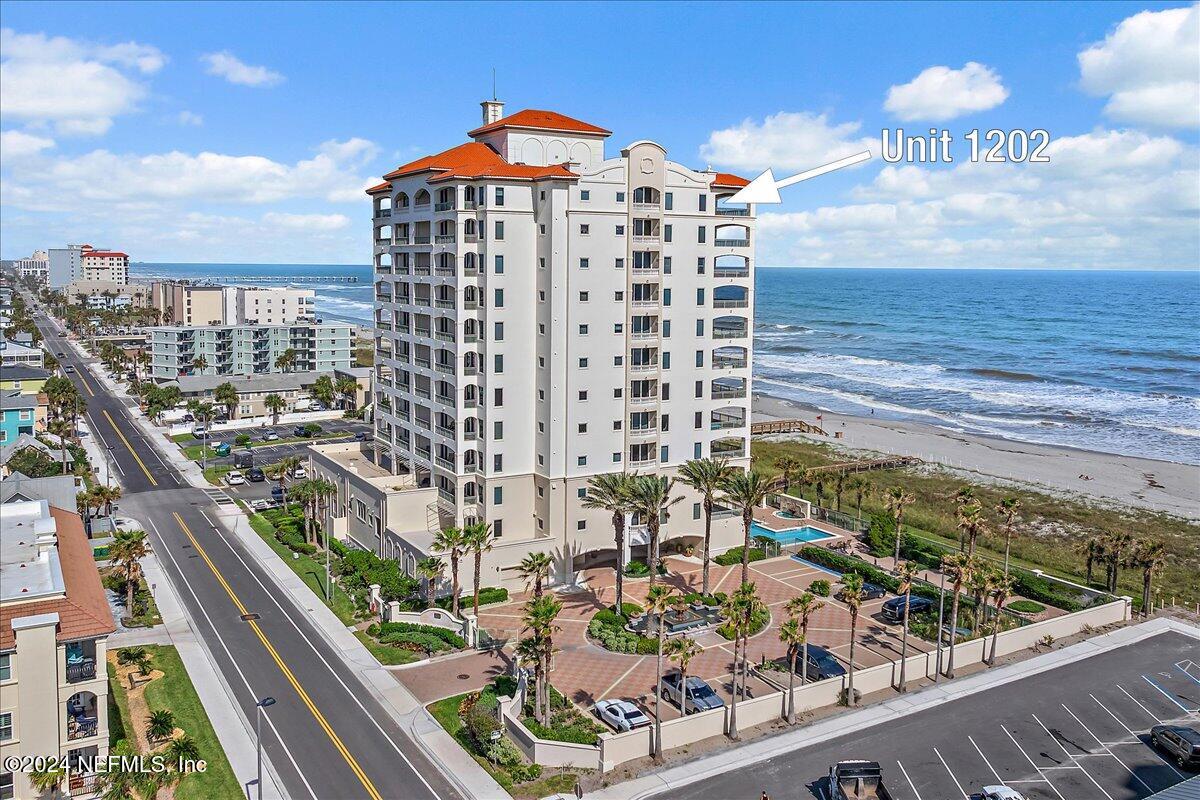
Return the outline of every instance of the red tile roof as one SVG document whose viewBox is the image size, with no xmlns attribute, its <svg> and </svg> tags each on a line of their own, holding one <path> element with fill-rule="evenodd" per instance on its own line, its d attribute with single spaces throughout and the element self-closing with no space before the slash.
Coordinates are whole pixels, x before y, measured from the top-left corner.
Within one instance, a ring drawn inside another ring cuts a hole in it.
<svg viewBox="0 0 1200 800">
<path fill-rule="evenodd" d="M 385 182 L 369 188 L 366 191 L 367 194 L 375 194 L 391 190 L 391 183 L 386 181 Z"/>
<path fill-rule="evenodd" d="M 57 633 L 57 641 L 62 642 L 105 635 L 115 631 L 115 624 L 79 514 L 51 506 L 50 511 L 56 523 L 59 559 L 66 589 L 66 597 L 26 603 L 7 604 L 0 608 L 0 649 L 12 649 L 15 645 L 15 634 L 12 628 L 12 620 L 35 615 L 56 612 L 60 618 Z"/>
<path fill-rule="evenodd" d="M 119 257 L 129 258 L 129 256 L 123 252 L 111 251 L 97 251 L 93 250 L 85 253 L 83 257 L 86 258 L 96 258 Z"/>
<path fill-rule="evenodd" d="M 743 187 L 749 184 L 750 181 L 734 174 L 726 173 L 717 173 L 711 186 L 730 187 Z"/>
<path fill-rule="evenodd" d="M 457 178 L 470 179 L 494 177 L 524 180 L 533 180 L 551 178 L 577 178 L 575 174 L 562 165 L 536 166 L 509 163 L 488 146 L 477 142 L 470 142 L 431 156 L 427 156 L 401 166 L 383 176 L 387 180 L 423 172 L 440 172 L 427 180 L 431 183 Z"/>
<path fill-rule="evenodd" d="M 612 131 L 551 111 L 532 109 L 526 109 L 470 131 L 468 135 L 473 137 L 503 128 L 510 127 L 589 134 L 610 135 Z"/>
</svg>

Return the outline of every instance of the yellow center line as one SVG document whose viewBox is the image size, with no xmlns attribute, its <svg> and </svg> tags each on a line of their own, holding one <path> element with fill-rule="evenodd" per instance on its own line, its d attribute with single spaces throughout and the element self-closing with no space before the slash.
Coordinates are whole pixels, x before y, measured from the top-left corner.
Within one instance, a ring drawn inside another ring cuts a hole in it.
<svg viewBox="0 0 1200 800">
<path fill-rule="evenodd" d="M 249 620 L 250 626 L 305 705 L 309 710 L 367 791 L 372 800 L 382 800 L 382 796 L 327 721 L 263 632 L 256 621 Z M 174 517 L 196 551 L 206 563 L 241 614 L 245 615 L 249 613 L 245 607 L 177 512 L 173 512 Z"/>
<path fill-rule="evenodd" d="M 95 393 L 92 389 L 88 382 L 83 376 L 81 372 L 77 371 L 76 373 L 88 394 L 94 397 Z"/>
<path fill-rule="evenodd" d="M 152 486 L 156 486 L 159 484 L 142 460 L 136 453 L 128 440 L 120 430 L 107 410 L 102 409 L 102 414 L 107 420 L 112 429 L 124 444 L 132 457 L 145 474 Z"/>
</svg>

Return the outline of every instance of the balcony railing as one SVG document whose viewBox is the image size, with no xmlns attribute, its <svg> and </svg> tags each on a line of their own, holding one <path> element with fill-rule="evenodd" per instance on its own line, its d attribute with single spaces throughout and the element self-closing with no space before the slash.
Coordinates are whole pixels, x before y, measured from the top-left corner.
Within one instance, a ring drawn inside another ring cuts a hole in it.
<svg viewBox="0 0 1200 800">
<path fill-rule="evenodd" d="M 446 277 L 453 277 L 455 274 L 455 266 L 442 266 L 440 265 L 435 268 L 436 275 Z"/>
<path fill-rule="evenodd" d="M 657 339 L 659 335 L 659 328 L 653 328 L 655 329 L 632 331 L 631 338 L 635 340 Z"/>
<path fill-rule="evenodd" d="M 748 247 L 750 243 L 749 238 L 739 238 L 737 239 L 716 239 L 714 243 L 716 247 Z"/>
<path fill-rule="evenodd" d="M 448 331 L 436 331 L 435 338 L 441 341 L 452 343 L 455 341 L 455 336 L 454 332 Z"/>
<path fill-rule="evenodd" d="M 436 465 L 449 470 L 455 470 L 455 461 L 439 456 L 435 460 Z"/>
<path fill-rule="evenodd" d="M 463 210 L 473 210 L 477 208 L 477 202 L 473 200 L 463 200 Z"/>
<path fill-rule="evenodd" d="M 746 395 L 746 387 L 732 387 L 728 388 L 722 387 L 713 387 L 710 393 L 711 399 L 725 399 L 744 398 Z"/>
<path fill-rule="evenodd" d="M 712 360 L 712 367 L 718 369 L 741 369 L 747 366 L 747 359 L 743 357 L 728 357 L 714 356 Z"/>
<path fill-rule="evenodd" d="M 723 216 L 749 216 L 749 208 L 727 208 L 719 207 L 715 209 L 716 215 Z"/>
<path fill-rule="evenodd" d="M 658 430 L 658 425 L 653 426 L 647 426 L 635 428 L 631 427 L 628 431 L 632 437 L 636 437 L 653 436 L 657 434 Z"/>
<path fill-rule="evenodd" d="M 428 235 L 420 236 L 422 235 L 417 235 L 412 238 L 412 243 L 416 245 L 427 245 L 431 243 L 431 237 Z"/>
<path fill-rule="evenodd" d="M 427 327 L 426 328 L 418 327 L 415 330 L 415 335 L 421 337 L 428 338 L 432 337 L 432 329 Z"/>
<path fill-rule="evenodd" d="M 635 373 L 657 371 L 659 368 L 659 364 L 658 360 L 653 362 L 643 363 L 630 363 L 630 371 Z"/>
<path fill-rule="evenodd" d="M 437 308 L 448 309 L 453 309 L 456 303 L 454 299 L 442 299 L 440 298 L 435 300 L 435 305 Z"/>
<path fill-rule="evenodd" d="M 715 267 L 713 275 L 717 278 L 744 278 L 749 276 L 749 267 Z"/>
<path fill-rule="evenodd" d="M 479 240 L 477 234 L 464 234 L 463 239 L 464 243 L 475 243 Z"/>
<path fill-rule="evenodd" d="M 719 430 L 745 427 L 746 422 L 744 418 L 726 417 L 713 418 L 710 425 L 710 430 Z"/>
<path fill-rule="evenodd" d="M 456 371 L 456 365 L 452 363 L 442 363 L 440 362 L 435 365 L 435 369 L 441 373 L 454 375 Z"/>
<path fill-rule="evenodd" d="M 655 212 L 661 209 L 660 203 L 656 202 L 632 202 L 632 210 L 635 212 Z"/>
<path fill-rule="evenodd" d="M 96 668 L 95 659 L 87 658 L 80 662 L 66 665 L 66 675 L 68 683 L 74 683 L 94 679 L 96 675 Z"/>
<path fill-rule="evenodd" d="M 434 237 L 435 244 L 453 244 L 456 240 L 456 236 L 453 234 L 439 234 Z"/>
<path fill-rule="evenodd" d="M 70 716 L 67 721 L 67 736 L 68 740 L 76 740 L 96 736 L 98 733 L 98 719 L 94 716 Z"/>
<path fill-rule="evenodd" d="M 375 218 L 391 218 L 391 208 L 387 209 L 381 209 L 376 211 Z"/>
<path fill-rule="evenodd" d="M 454 208 L 454 201 L 443 201 L 435 204 L 434 209 L 437 212 L 453 210 Z"/>
<path fill-rule="evenodd" d="M 713 308 L 745 308 L 749 306 L 748 299 L 714 299 L 713 304 Z"/>
<path fill-rule="evenodd" d="M 453 396 L 441 394 L 437 394 L 434 399 L 440 404 L 452 406 L 455 405 L 455 399 Z"/>
<path fill-rule="evenodd" d="M 714 441 L 711 447 L 711 453 L 713 456 L 730 457 L 741 457 L 745 455 L 745 447 L 744 443 L 739 443 L 735 445 L 725 445 Z"/>
<path fill-rule="evenodd" d="M 656 234 L 635 234 L 632 238 L 633 245 L 656 245 L 660 243 L 660 235 Z"/>
<path fill-rule="evenodd" d="M 456 438 L 456 433 L 454 429 L 443 425 L 438 425 L 435 429 L 437 433 L 447 438 Z"/>
<path fill-rule="evenodd" d="M 658 401 L 658 396 L 656 392 L 655 394 L 642 396 L 631 396 L 629 401 L 631 405 L 643 405 L 657 403 Z"/>
<path fill-rule="evenodd" d="M 742 338 L 747 336 L 747 328 L 714 328 L 712 334 L 714 339 L 721 339 Z"/>
<path fill-rule="evenodd" d="M 652 454 L 647 457 L 639 456 L 631 456 L 628 463 L 632 466 L 644 466 L 653 463 L 655 459 L 654 455 Z"/>
</svg>

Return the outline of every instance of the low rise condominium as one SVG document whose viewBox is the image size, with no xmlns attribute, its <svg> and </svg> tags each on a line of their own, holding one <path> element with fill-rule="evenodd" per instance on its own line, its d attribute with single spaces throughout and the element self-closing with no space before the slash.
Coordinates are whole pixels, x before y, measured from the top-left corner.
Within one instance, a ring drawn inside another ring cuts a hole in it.
<svg viewBox="0 0 1200 800">
<path fill-rule="evenodd" d="M 697 170 L 669 160 L 662 145 L 642 139 L 608 156 L 608 130 L 552 111 L 526 110 L 504 117 L 502 103 L 488 100 L 469 142 L 400 166 L 373 189 L 376 355 L 375 440 L 369 452 L 317 454 L 334 475 L 337 463 L 353 463 L 357 475 L 404 476 L 405 481 L 374 479 L 376 484 L 428 497 L 429 512 L 361 524 L 366 546 L 402 560 L 408 573 L 438 527 L 486 520 L 497 538 L 486 558 L 483 583 L 518 585 L 516 565 L 530 550 L 550 553 L 556 563 L 556 580 L 570 580 L 577 570 L 615 561 L 611 514 L 582 506 L 589 479 L 608 472 L 672 475 L 689 458 L 723 457 L 736 467 L 748 468 L 755 210 L 726 201 L 748 181 L 735 175 Z M 692 552 L 704 537 L 700 498 L 679 486 L 685 501 L 676 506 L 662 532 L 663 552 Z M 741 542 L 740 521 L 725 511 L 713 526 L 717 552 Z M 644 557 L 648 536 L 643 520 L 632 518 L 629 541 L 634 557 Z M 342 496 L 338 501 L 353 509 L 347 531 L 369 515 Z"/>
<path fill-rule="evenodd" d="M 275 372 L 309 371 L 328 372 L 350 366 L 352 357 L 352 326 L 333 324 L 294 324 L 290 325 L 257 325 L 161 326 L 148 328 L 151 358 L 150 377 L 155 380 L 173 380 L 184 375 L 246 375 Z"/>
<path fill-rule="evenodd" d="M 151 303 L 158 312 L 163 324 L 195 326 L 249 324 L 288 325 L 303 321 L 312 321 L 315 317 L 315 290 L 287 287 L 229 286 L 191 283 L 180 281 L 156 281 L 151 284 Z"/>
</svg>

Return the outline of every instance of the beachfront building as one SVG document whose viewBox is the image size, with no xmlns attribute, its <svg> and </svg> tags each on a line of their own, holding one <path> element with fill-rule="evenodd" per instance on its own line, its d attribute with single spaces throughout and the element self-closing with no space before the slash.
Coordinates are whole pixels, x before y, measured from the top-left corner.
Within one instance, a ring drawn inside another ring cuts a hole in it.
<svg viewBox="0 0 1200 800">
<path fill-rule="evenodd" d="M 122 252 L 90 249 L 82 252 L 81 263 L 82 272 L 81 279 L 87 281 L 107 282 L 123 286 L 128 283 L 128 274 L 129 256 Z"/>
<path fill-rule="evenodd" d="M 281 413 L 310 410 L 312 398 L 311 388 L 321 375 L 328 375 L 335 383 L 347 376 L 355 381 L 356 407 L 361 407 L 364 398 L 369 397 L 371 371 L 366 368 L 347 367 L 334 369 L 332 373 L 311 371 L 229 376 L 210 373 L 185 375 L 164 384 L 177 386 L 184 401 L 193 400 L 216 403 L 216 388 L 224 383 L 231 383 L 238 395 L 238 403 L 233 410 L 232 418 L 241 419 L 271 416 L 273 412 L 265 405 L 265 398 L 272 393 L 280 396 L 286 404 Z M 340 396 L 335 401 L 335 407 L 340 404 Z"/>
<path fill-rule="evenodd" d="M 92 309 L 145 308 L 150 305 L 150 288 L 148 284 L 132 283 L 122 284 L 107 280 L 89 280 L 82 279 L 72 282 L 62 289 L 69 303 L 87 306 Z"/>
<path fill-rule="evenodd" d="M 286 325 L 315 320 L 315 290 L 286 287 L 229 286 L 193 283 L 185 281 L 154 281 L 150 289 L 150 304 L 159 311 L 162 324 L 191 326 L 259 324 L 268 325 Z"/>
<path fill-rule="evenodd" d="M 351 326 L 334 324 L 296 324 L 292 325 L 247 325 L 159 326 L 147 328 L 151 358 L 150 377 L 155 380 L 170 380 L 193 374 L 226 376 L 295 371 L 329 372 L 351 366 Z"/>
<path fill-rule="evenodd" d="M 0 679 L 0 762 L 10 764 L 10 757 L 64 757 L 72 766 L 84 758 L 108 755 L 108 693 L 106 639 L 116 628 L 80 516 L 43 500 L 10 500 L 0 505 Z M 29 786 L 26 773 L 0 769 L 0 785 L 17 798 L 40 796 Z M 72 797 L 90 794 L 95 778 L 72 770 L 69 787 Z"/>
<path fill-rule="evenodd" d="M 49 248 L 48 253 L 48 267 L 47 280 L 49 288 L 56 290 L 61 290 L 69 284 L 82 278 L 82 259 L 85 252 L 94 249 L 88 244 L 73 244 L 63 248 Z"/>
<path fill-rule="evenodd" d="M 747 181 L 734 175 L 695 170 L 669 160 L 662 145 L 637 140 L 612 157 L 605 154 L 606 129 L 555 112 L 527 110 L 505 117 L 502 104 L 490 100 L 469 142 L 398 167 L 368 193 L 373 199 L 376 312 L 375 441 L 367 450 L 314 448 L 313 467 L 339 484 L 337 472 L 408 477 L 408 481 L 380 480 L 388 492 L 408 493 L 424 512 L 395 515 L 392 497 L 366 480 L 361 498 L 340 496 L 329 514 L 366 536 L 356 543 L 403 561 L 406 570 L 428 552 L 434 531 L 485 519 L 496 534 L 496 547 L 485 556 L 484 583 L 516 585 L 519 559 L 535 549 L 553 555 L 558 580 L 570 580 L 581 568 L 611 563 L 616 557 L 608 513 L 581 506 L 589 478 L 612 471 L 670 474 L 687 459 L 718 456 L 748 467 L 754 210 L 725 203 Z M 703 537 L 699 497 L 686 494 L 663 529 L 663 549 L 690 551 Z M 721 551 L 741 542 L 740 523 L 724 514 L 714 525 L 714 546 Z M 636 558 L 644 555 L 649 535 L 643 520 L 631 519 L 629 543 Z"/>
<path fill-rule="evenodd" d="M 49 257 L 46 250 L 36 250 L 29 257 L 13 261 L 13 267 L 19 277 L 36 281 L 39 285 L 45 285 L 48 279 L 49 267 Z"/>
</svg>

